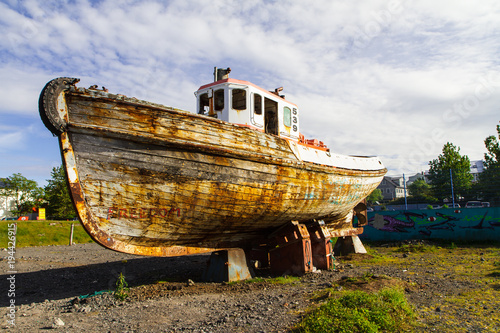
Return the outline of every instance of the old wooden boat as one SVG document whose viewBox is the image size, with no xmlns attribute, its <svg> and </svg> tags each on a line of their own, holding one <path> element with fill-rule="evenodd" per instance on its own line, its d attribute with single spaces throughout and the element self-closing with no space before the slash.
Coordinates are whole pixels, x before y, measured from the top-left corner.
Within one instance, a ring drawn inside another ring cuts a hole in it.
<svg viewBox="0 0 500 333">
<path fill-rule="evenodd" d="M 113 250 L 142 255 L 169 256 L 203 252 L 221 248 L 242 247 L 257 242 L 290 221 L 324 220 L 333 236 L 356 234 L 351 223 L 353 208 L 378 186 L 386 171 L 379 158 L 338 155 L 332 152 L 319 140 L 305 140 L 300 133 L 299 108 L 275 91 L 269 92 L 249 82 L 229 78 L 226 71 L 217 70 L 215 81 L 200 87 L 197 93 L 197 112 L 193 113 L 112 93 L 94 86 L 87 89 L 75 86 L 79 79 L 57 78 L 47 83 L 40 95 L 39 104 L 40 115 L 47 128 L 59 137 L 60 147 L 73 201 L 83 225 L 95 241 Z"/>
</svg>

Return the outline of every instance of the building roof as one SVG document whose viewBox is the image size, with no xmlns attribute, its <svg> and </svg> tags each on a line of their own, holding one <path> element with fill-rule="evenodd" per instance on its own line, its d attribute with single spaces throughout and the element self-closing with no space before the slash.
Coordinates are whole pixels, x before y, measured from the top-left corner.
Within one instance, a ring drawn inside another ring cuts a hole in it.
<svg viewBox="0 0 500 333">
<path fill-rule="evenodd" d="M 386 176 L 385 175 L 384 180 L 386 180 L 387 184 L 396 187 L 402 187 L 400 188 L 404 187 L 400 185 L 399 180 L 399 179 L 403 177 L 390 177 Z M 380 188 L 380 185 L 379 186 Z"/>
<path fill-rule="evenodd" d="M 478 160 L 474 161 L 471 161 L 470 163 L 471 167 L 470 168 L 470 173 L 472 174 L 476 173 L 480 173 L 484 171 L 484 164 L 482 160 Z"/>
</svg>

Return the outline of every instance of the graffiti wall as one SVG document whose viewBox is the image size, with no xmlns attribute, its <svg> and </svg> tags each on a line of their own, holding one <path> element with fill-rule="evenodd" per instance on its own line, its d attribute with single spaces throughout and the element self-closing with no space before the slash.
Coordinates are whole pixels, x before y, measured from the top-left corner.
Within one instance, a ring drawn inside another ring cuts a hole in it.
<svg viewBox="0 0 500 333">
<path fill-rule="evenodd" d="M 360 238 L 365 240 L 382 241 L 396 241 L 412 239 L 440 239 L 469 241 L 490 240 L 500 240 L 500 207 L 493 208 L 475 208 L 424 210 L 409 210 L 368 212 L 368 225 L 364 227 L 364 231 Z"/>
</svg>

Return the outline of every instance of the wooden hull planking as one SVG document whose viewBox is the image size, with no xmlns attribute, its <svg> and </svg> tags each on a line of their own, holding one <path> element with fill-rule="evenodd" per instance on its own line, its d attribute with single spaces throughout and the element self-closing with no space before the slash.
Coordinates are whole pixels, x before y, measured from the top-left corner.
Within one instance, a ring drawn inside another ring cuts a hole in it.
<svg viewBox="0 0 500 333">
<path fill-rule="evenodd" d="M 292 220 L 305 221 L 324 219 L 333 236 L 344 236 L 357 233 L 351 223 L 353 208 L 378 186 L 386 171 L 382 166 L 377 170 L 360 170 L 339 168 L 300 161 L 294 152 L 294 147 L 284 139 L 208 117 L 100 91 L 78 88 L 71 83 L 64 85 L 57 79 L 48 83 L 40 98 L 40 113 L 48 128 L 59 135 L 64 164 L 67 172 L 72 198 L 85 228 L 97 242 L 113 250 L 144 255 L 166 256 L 206 252 L 217 248 L 242 247 L 265 239 L 268 234 Z"/>
</svg>

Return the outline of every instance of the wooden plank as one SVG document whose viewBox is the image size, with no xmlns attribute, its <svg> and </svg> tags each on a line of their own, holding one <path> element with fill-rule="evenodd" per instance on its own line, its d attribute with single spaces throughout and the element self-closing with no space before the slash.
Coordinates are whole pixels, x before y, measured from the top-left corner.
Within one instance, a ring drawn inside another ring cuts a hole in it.
<svg viewBox="0 0 500 333">
<path fill-rule="evenodd" d="M 194 253 L 211 248 L 240 246 L 253 242 L 292 220 L 303 221 L 314 219 L 324 219 L 334 231 L 341 234 L 354 233 L 350 219 L 353 207 L 376 187 L 386 170 L 361 170 L 331 167 L 299 160 L 286 140 L 237 125 L 167 107 L 103 92 L 72 87 L 51 104 L 51 113 L 46 115 L 50 123 L 61 124 L 61 145 L 73 199 L 84 225 L 94 239 L 109 248 L 130 253 L 154 255 L 170 255 L 174 253 Z M 63 120 L 51 121 L 53 114 L 62 116 Z M 43 98 L 51 98 L 51 91 L 46 91 Z"/>
</svg>

